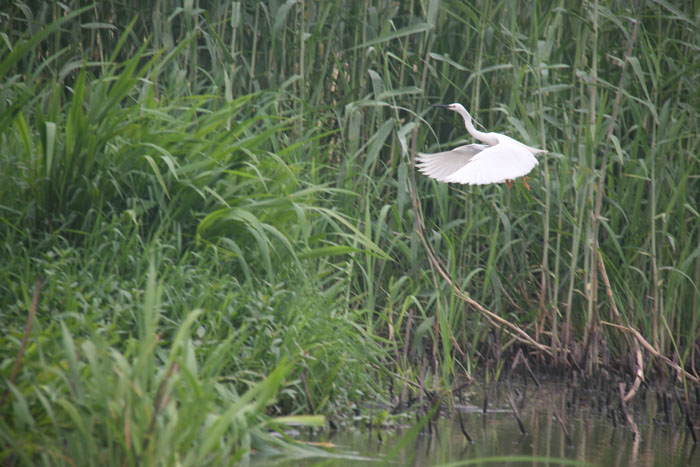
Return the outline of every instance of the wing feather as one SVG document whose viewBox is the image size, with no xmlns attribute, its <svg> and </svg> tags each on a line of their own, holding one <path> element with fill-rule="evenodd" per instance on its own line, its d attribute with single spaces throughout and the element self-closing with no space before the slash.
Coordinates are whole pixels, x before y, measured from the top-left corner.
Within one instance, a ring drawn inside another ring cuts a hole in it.
<svg viewBox="0 0 700 467">
<path fill-rule="evenodd" d="M 470 163 L 474 158 L 488 147 L 487 145 L 477 144 L 471 144 L 458 147 L 452 150 L 448 151 L 430 154 L 419 153 L 416 158 L 418 170 L 424 174 L 439 181 L 448 181 L 448 178 Z"/>
<path fill-rule="evenodd" d="M 512 144 L 508 141 L 502 141 L 498 144 L 486 148 L 470 159 L 468 163 L 449 175 L 443 177 L 442 181 L 466 184 L 481 184 L 500 183 L 506 180 L 513 180 L 528 174 L 538 163 L 533 154 L 522 144 Z"/>
</svg>

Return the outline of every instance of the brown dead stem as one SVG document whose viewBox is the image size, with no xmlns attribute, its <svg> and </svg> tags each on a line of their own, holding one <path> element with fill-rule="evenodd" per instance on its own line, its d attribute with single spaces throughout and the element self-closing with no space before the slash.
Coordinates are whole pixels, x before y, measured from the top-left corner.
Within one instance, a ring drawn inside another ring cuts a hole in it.
<svg viewBox="0 0 700 467">
<path fill-rule="evenodd" d="M 676 370 L 678 374 L 697 384 L 700 384 L 700 379 L 682 368 L 660 352 L 655 348 L 635 329 L 631 327 L 616 324 L 605 321 L 601 321 L 600 324 L 603 325 L 613 327 L 625 332 L 632 334 L 636 339 L 647 351 L 667 365 Z"/>
<path fill-rule="evenodd" d="M 610 307 L 619 325 L 624 326 L 623 321 L 616 304 L 613 294 L 612 289 L 606 270 L 602 255 L 598 250 L 598 264 L 601 276 L 606 290 L 606 294 L 610 303 Z M 634 339 L 633 343 L 634 343 L 637 366 L 635 377 L 632 387 L 628 393 L 624 397 L 624 401 L 627 402 L 635 396 L 644 378 L 643 367 L 643 360 L 641 350 L 638 341 Z"/>
<path fill-rule="evenodd" d="M 427 253 L 432 269 L 440 275 L 450 286 L 453 290 L 454 294 L 481 313 L 491 325 L 505 331 L 518 341 L 533 347 L 551 356 L 552 352 L 551 347 L 538 342 L 518 326 L 510 322 L 489 310 L 473 299 L 456 285 L 454 281 L 441 265 L 424 236 L 422 225 L 422 214 L 419 203 L 415 196 L 415 183 L 411 194 L 416 217 L 419 221 L 416 224 L 417 233 Z"/>
<path fill-rule="evenodd" d="M 9 383 L 14 384 L 16 378 L 22 361 L 24 352 L 26 348 L 36 312 L 36 310 L 43 280 L 41 275 L 37 280 L 35 284 L 33 295 L 30 307 L 29 314 L 23 337 L 17 357 L 10 376 Z M 0 398 L 0 407 L 2 406 L 9 393 L 9 388 L 7 388 Z"/>
</svg>

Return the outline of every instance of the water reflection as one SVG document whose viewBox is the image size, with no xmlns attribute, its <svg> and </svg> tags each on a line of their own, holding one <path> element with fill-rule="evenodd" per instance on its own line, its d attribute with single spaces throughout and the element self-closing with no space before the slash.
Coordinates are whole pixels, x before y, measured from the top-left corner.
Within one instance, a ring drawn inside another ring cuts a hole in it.
<svg viewBox="0 0 700 467">
<path fill-rule="evenodd" d="M 431 434 L 424 433 L 406 445 L 401 447 L 401 441 L 409 429 L 369 430 L 355 427 L 338 431 L 315 433 L 308 441 L 333 443 L 337 451 L 359 456 L 352 459 L 311 459 L 265 463 L 272 465 L 325 465 L 344 466 L 374 464 L 390 456 L 389 465 L 430 466 L 497 456 L 533 456 L 540 459 L 499 461 L 487 465 L 540 466 L 572 465 L 554 459 L 562 459 L 603 466 L 675 466 L 700 465 L 700 459 L 687 426 L 679 415 L 666 419 L 654 397 L 639 397 L 629 408 L 639 430 L 638 437 L 626 426 L 614 398 L 602 394 L 568 390 L 563 385 L 547 384 L 537 388 L 515 387 L 503 385 L 492 391 L 481 389 L 473 390 L 467 400 L 474 405 L 461 405 L 463 425 L 474 442 L 469 442 L 463 433 L 457 414 L 437 420 Z M 522 433 L 507 400 L 508 394 L 512 395 L 515 407 L 523 422 L 526 433 Z M 485 416 L 480 407 L 485 396 L 489 398 L 488 411 Z M 360 457 L 371 458 L 371 461 L 361 461 Z"/>
</svg>

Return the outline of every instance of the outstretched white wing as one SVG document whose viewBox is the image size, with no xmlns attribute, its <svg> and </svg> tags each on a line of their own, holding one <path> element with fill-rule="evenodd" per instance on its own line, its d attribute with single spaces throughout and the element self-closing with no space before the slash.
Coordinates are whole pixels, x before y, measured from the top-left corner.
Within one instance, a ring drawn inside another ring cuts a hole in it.
<svg viewBox="0 0 700 467">
<path fill-rule="evenodd" d="M 466 184 L 482 184 L 499 183 L 527 175 L 539 162 L 524 144 L 514 144 L 507 140 L 501 140 L 498 144 L 486 148 L 476 154 L 462 167 L 448 175 L 443 176 L 441 181 Z"/>
<path fill-rule="evenodd" d="M 426 175 L 439 181 L 446 182 L 448 178 L 460 170 L 466 167 L 479 154 L 487 148 L 487 145 L 477 144 L 471 144 L 458 147 L 452 150 L 448 151 L 430 154 L 419 153 L 416 159 L 418 162 L 417 166 L 419 171 Z"/>
</svg>

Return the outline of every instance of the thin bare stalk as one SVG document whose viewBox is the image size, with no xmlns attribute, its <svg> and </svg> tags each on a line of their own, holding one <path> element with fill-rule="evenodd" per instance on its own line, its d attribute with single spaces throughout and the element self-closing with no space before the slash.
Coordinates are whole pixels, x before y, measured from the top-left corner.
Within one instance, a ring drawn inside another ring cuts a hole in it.
<svg viewBox="0 0 700 467">
<path fill-rule="evenodd" d="M 23 337 L 17 357 L 10 376 L 9 383 L 14 384 L 16 378 L 21 364 L 33 323 L 43 280 L 43 276 L 39 276 L 35 284 L 32 300 L 30 307 L 29 314 Z M 9 388 L 4 391 L 4 392 L 0 398 L 0 406 L 1 408 L 9 392 Z"/>
</svg>

